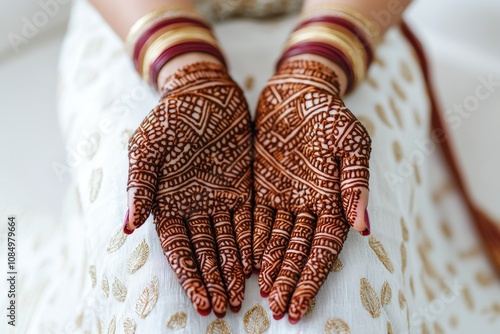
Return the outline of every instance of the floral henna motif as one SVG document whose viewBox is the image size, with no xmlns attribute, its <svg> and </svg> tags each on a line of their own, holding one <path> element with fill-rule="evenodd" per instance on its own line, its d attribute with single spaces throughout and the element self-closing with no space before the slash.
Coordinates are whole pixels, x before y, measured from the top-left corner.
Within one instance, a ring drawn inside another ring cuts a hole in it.
<svg viewBox="0 0 500 334">
<path fill-rule="evenodd" d="M 254 195 L 255 199 L 253 252 L 255 268 L 260 269 L 259 284 L 263 296 L 269 295 L 270 307 L 275 318 L 281 318 L 288 311 L 291 323 L 298 321 L 325 280 L 346 239 L 350 224 L 354 224 L 366 207 L 369 174 L 368 167 L 371 141 L 367 132 L 352 113 L 345 107 L 338 94 L 339 90 L 336 76 L 330 69 L 319 63 L 311 61 L 287 61 L 269 82 L 261 94 L 257 112 L 254 171 Z"/>
<path fill-rule="evenodd" d="M 252 268 L 251 239 L 251 129 L 248 108 L 242 92 L 229 76 L 222 66 L 209 63 L 197 63 L 184 68 L 168 79 L 163 88 L 164 96 L 158 106 L 151 111 L 131 138 L 129 146 L 129 176 L 128 189 L 130 209 L 130 224 L 139 228 L 153 210 L 157 230 L 166 256 L 180 283 L 198 311 L 207 315 L 212 307 L 217 316 L 224 316 L 228 302 L 233 310 L 240 308 L 244 293 L 244 275 L 250 275 Z"/>
</svg>

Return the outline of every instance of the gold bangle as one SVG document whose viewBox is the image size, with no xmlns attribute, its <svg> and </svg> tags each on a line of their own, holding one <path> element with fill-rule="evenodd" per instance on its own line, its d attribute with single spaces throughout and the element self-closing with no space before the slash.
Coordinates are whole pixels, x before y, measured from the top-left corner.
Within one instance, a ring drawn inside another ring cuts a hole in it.
<svg viewBox="0 0 500 334">
<path fill-rule="evenodd" d="M 186 41 L 198 40 L 212 45 L 218 48 L 218 44 L 215 38 L 205 30 L 206 31 L 195 31 L 195 29 L 186 29 L 183 31 L 177 32 L 175 34 L 170 34 L 167 36 L 164 34 L 160 36 L 149 46 L 139 67 L 141 70 L 140 75 L 149 83 L 149 69 L 152 64 L 161 54 L 166 49 L 176 44 Z"/>
<path fill-rule="evenodd" d="M 182 7 L 178 6 L 176 7 L 162 7 L 152 11 L 146 14 L 137 20 L 130 29 L 125 40 L 126 49 L 129 54 L 133 54 L 133 50 L 136 43 L 139 38 L 148 28 L 164 19 L 168 18 L 177 17 L 184 17 L 191 18 L 199 20 L 208 24 L 201 14 L 192 9 L 188 7 Z"/>
<path fill-rule="evenodd" d="M 362 56 L 366 57 L 366 53 L 358 53 L 353 50 L 350 40 L 335 34 L 326 33 L 322 31 L 309 31 L 299 34 L 293 33 L 285 47 L 287 49 L 296 44 L 309 41 L 320 41 L 333 46 L 338 49 L 348 57 L 351 63 L 354 73 L 354 87 L 358 84 L 365 75 L 366 69 L 366 61 Z"/>
<path fill-rule="evenodd" d="M 376 24 L 371 20 L 352 8 L 344 5 L 336 4 L 322 4 L 313 7 L 305 13 L 302 17 L 303 20 L 308 19 L 315 16 L 323 15 L 327 14 L 333 16 L 341 17 L 349 20 L 353 23 L 357 23 L 356 25 L 360 28 L 367 33 L 367 37 L 376 45 L 380 39 L 380 32 Z"/>
</svg>

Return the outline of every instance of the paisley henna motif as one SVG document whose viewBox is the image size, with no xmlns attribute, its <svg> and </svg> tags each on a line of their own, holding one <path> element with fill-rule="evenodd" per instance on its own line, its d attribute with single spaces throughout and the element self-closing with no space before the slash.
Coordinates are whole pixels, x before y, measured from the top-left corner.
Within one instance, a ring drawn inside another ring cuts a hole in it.
<svg viewBox="0 0 500 334">
<path fill-rule="evenodd" d="M 198 311 L 207 315 L 212 307 L 217 316 L 224 316 L 228 301 L 232 309 L 239 309 L 244 293 L 244 275 L 249 275 L 252 269 L 251 248 L 251 129 L 248 108 L 242 92 L 228 75 L 224 67 L 209 63 L 197 63 L 184 68 L 168 79 L 163 88 L 164 96 L 158 106 L 151 111 L 131 138 L 129 145 L 129 174 L 128 189 L 130 208 L 130 224 L 139 228 L 153 210 L 157 230 L 166 256 L 180 283 Z"/>
<path fill-rule="evenodd" d="M 263 296 L 269 295 L 269 301 L 274 317 L 279 319 L 288 311 L 291 322 L 296 322 L 307 310 L 309 304 L 325 280 L 346 239 L 349 228 L 364 211 L 367 197 L 369 172 L 368 167 L 371 141 L 365 129 L 339 98 L 339 89 L 336 76 L 330 69 L 317 62 L 296 60 L 286 62 L 270 80 L 261 95 L 257 111 L 254 171 L 254 195 L 255 199 L 253 240 L 254 268 L 260 269 L 259 284 Z M 365 204 L 358 205 L 364 197 Z"/>
</svg>

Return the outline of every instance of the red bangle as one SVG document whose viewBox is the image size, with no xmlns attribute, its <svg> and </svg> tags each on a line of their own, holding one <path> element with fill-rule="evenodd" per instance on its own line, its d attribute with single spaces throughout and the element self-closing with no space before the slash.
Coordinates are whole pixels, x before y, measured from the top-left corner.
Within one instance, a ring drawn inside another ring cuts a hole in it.
<svg viewBox="0 0 500 334">
<path fill-rule="evenodd" d="M 158 90 L 157 81 L 159 72 L 164 65 L 170 60 L 179 55 L 190 52 L 200 52 L 209 54 L 217 58 L 226 66 L 226 62 L 224 57 L 220 50 L 212 45 L 201 41 L 191 41 L 189 42 L 185 42 L 174 45 L 164 50 L 156 60 L 152 64 L 150 68 L 150 76 L 151 84 Z"/>
<path fill-rule="evenodd" d="M 139 60 L 138 58 L 141 50 L 144 46 L 150 37 L 159 30 L 163 28 L 174 24 L 183 23 L 187 23 L 191 25 L 201 27 L 211 31 L 211 27 L 202 21 L 191 18 L 181 17 L 176 17 L 174 18 L 166 19 L 159 22 L 153 25 L 146 30 L 140 37 L 137 41 L 135 45 L 132 58 L 134 63 L 135 68 L 139 71 Z"/>
<path fill-rule="evenodd" d="M 336 63 L 344 72 L 347 78 L 347 82 L 346 93 L 350 92 L 353 87 L 355 75 L 350 60 L 339 50 L 328 44 L 320 42 L 305 42 L 294 45 L 285 51 L 277 63 L 277 68 L 279 68 L 285 60 L 293 56 L 308 53 L 324 57 Z"/>
<path fill-rule="evenodd" d="M 366 36 L 361 30 L 361 29 L 350 21 L 340 17 L 330 16 L 318 16 L 304 21 L 297 26 L 294 31 L 296 31 L 310 24 L 315 23 L 328 23 L 340 26 L 352 32 L 356 36 L 363 46 L 367 54 L 367 68 L 373 59 L 373 50 L 372 46 Z"/>
</svg>

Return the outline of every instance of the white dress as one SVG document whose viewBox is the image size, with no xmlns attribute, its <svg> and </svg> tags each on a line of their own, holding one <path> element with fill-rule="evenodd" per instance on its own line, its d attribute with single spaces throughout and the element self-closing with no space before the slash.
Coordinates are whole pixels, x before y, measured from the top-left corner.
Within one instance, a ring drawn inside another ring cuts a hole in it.
<svg viewBox="0 0 500 334">
<path fill-rule="evenodd" d="M 27 282 L 37 309 L 30 311 L 31 320 L 24 330 L 30 333 L 265 333 L 338 333 L 370 334 L 381 333 L 471 333 L 479 328 L 481 333 L 498 333 L 500 314 L 498 300 L 500 288 L 493 280 L 493 274 L 480 250 L 462 200 L 452 182 L 442 156 L 430 140 L 430 105 L 422 72 L 412 47 L 398 28 L 391 29 L 379 47 L 367 78 L 356 91 L 345 99 L 345 103 L 370 132 L 373 142 L 371 169 L 369 211 L 372 229 L 371 237 L 362 237 L 352 229 L 332 272 L 318 294 L 308 314 L 295 326 L 285 319 L 278 321 L 273 319 L 266 300 L 260 297 L 256 275 L 246 281 L 245 299 L 240 312 L 218 320 L 213 313 L 204 318 L 196 312 L 182 290 L 163 253 L 151 219 L 132 235 L 126 236 L 121 231 L 126 206 L 127 160 L 127 139 L 148 112 L 158 103 L 159 95 L 141 81 L 124 49 L 124 45 L 91 5 L 83 0 L 76 0 L 60 61 L 60 120 L 68 150 L 69 160 L 63 168 L 72 173 L 74 182 L 65 205 L 65 226 L 41 235 L 41 240 L 53 240 L 52 248 L 60 249 L 57 265 L 50 265 L 60 271 L 56 278 Z M 296 22 L 295 16 L 264 21 L 246 19 L 217 23 L 215 30 L 228 57 L 232 76 L 244 88 L 253 115 L 259 92 L 272 73 L 281 45 Z M 290 9 L 297 8 L 297 1 L 289 1 Z"/>
</svg>

